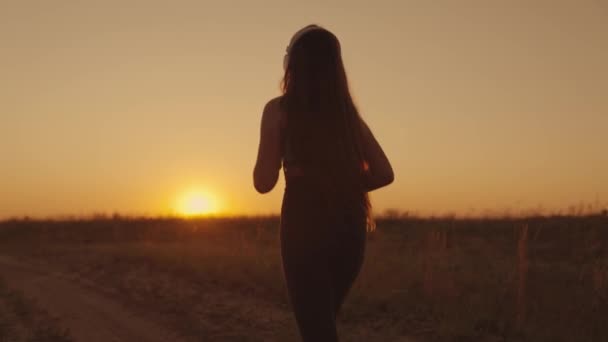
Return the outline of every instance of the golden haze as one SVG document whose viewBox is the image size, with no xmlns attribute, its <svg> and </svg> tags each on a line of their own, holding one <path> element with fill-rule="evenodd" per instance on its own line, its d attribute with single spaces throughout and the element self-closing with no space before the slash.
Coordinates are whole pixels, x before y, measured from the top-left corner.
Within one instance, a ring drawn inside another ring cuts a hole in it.
<svg viewBox="0 0 608 342">
<path fill-rule="evenodd" d="M 608 143 L 608 102 L 605 97 L 608 86 L 608 10 L 604 2 L 592 0 L 524 1 L 388 1 L 292 2 L 269 0 L 262 7 L 256 2 L 126 1 L 93 2 L 7 2 L 0 11 L 0 72 L 0 218 L 18 215 L 45 216 L 102 212 L 132 214 L 167 214 L 175 211 L 175 200 L 190 183 L 200 183 L 222 198 L 221 212 L 235 214 L 278 213 L 283 184 L 269 196 L 259 196 L 251 185 L 251 171 L 255 160 L 261 111 L 267 100 L 278 95 L 283 53 L 292 33 L 311 22 L 326 26 L 340 37 L 353 93 L 363 115 L 383 145 L 395 168 L 396 182 L 372 195 L 377 211 L 394 208 L 427 214 L 448 212 L 469 213 L 472 209 L 517 210 L 540 206 L 552 210 L 578 203 L 608 202 L 608 159 L 604 150 Z M 204 201 L 193 201 L 193 211 L 206 211 Z"/>
</svg>

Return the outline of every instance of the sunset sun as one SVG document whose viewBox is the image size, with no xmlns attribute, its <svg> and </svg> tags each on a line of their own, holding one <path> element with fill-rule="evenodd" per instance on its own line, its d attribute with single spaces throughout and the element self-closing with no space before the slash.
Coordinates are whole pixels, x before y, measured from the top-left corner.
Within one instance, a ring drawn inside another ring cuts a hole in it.
<svg viewBox="0 0 608 342">
<path fill-rule="evenodd" d="M 191 190 L 181 195 L 176 206 L 177 214 L 188 217 L 208 215 L 216 213 L 217 209 L 217 204 L 213 196 L 207 192 L 196 190 Z"/>
</svg>

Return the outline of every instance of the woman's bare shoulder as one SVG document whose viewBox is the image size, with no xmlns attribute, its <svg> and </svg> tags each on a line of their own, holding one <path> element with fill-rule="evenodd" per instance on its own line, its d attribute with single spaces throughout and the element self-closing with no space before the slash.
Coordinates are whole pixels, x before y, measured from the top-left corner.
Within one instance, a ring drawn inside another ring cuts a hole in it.
<svg viewBox="0 0 608 342">
<path fill-rule="evenodd" d="M 273 111 L 280 112 L 281 106 L 282 96 L 278 96 L 280 97 L 276 97 L 268 101 L 265 106 L 265 111 Z"/>
<path fill-rule="evenodd" d="M 264 107 L 263 120 L 267 122 L 273 126 L 277 125 L 282 126 L 283 120 L 283 111 L 281 108 L 281 101 L 282 97 L 277 97 L 268 101 Z"/>
</svg>

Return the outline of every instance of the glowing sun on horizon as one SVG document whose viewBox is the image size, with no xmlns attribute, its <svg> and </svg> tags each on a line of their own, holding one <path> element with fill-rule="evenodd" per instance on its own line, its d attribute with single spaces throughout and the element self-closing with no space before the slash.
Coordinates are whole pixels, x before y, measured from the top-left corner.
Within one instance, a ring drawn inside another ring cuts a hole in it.
<svg viewBox="0 0 608 342">
<path fill-rule="evenodd" d="M 217 212 L 217 204 L 214 197 L 210 194 L 206 192 L 197 190 L 191 190 L 181 195 L 177 202 L 176 210 L 179 215 L 188 217 L 209 215 Z"/>
</svg>

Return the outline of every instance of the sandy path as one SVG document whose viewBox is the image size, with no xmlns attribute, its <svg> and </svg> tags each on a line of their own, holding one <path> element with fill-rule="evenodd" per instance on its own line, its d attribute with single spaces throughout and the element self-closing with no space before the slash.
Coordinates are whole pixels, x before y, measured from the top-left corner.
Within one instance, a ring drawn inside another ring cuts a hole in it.
<svg viewBox="0 0 608 342">
<path fill-rule="evenodd" d="M 76 342 L 164 342 L 168 341 L 185 342 L 189 340 L 163 327 L 156 322 L 153 315 L 142 314 L 126 306 L 103 291 L 98 290 L 95 285 L 86 280 L 73 278 L 61 273 L 12 257 L 0 255 L 0 276 L 11 288 L 21 290 L 27 298 L 34 299 L 38 306 L 59 319 L 60 328 L 67 328 Z M 218 329 L 210 330 L 205 340 L 214 341 L 298 341 L 296 323 L 291 321 L 291 313 L 285 312 L 249 297 L 242 297 L 226 291 L 216 291 L 205 295 L 204 302 L 203 320 L 208 323 L 217 323 Z M 345 341 L 370 341 L 415 342 L 408 337 L 388 338 L 379 332 L 360 327 L 361 331 L 349 331 L 350 338 L 344 338 Z"/>
<path fill-rule="evenodd" d="M 179 337 L 122 305 L 118 301 L 87 288 L 79 285 L 65 276 L 36 268 L 12 258 L 0 256 L 0 275 L 11 288 L 21 290 L 27 297 L 35 300 L 40 307 L 59 319 L 62 327 L 68 328 L 75 341 L 94 342 L 140 341 L 145 342 L 182 341 Z"/>
</svg>

